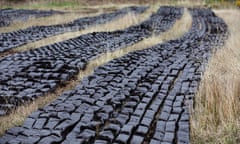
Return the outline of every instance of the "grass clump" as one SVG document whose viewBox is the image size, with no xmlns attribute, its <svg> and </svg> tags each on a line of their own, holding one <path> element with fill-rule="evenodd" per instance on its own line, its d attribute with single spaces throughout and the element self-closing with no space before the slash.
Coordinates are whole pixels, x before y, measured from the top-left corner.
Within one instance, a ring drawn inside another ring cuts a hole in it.
<svg viewBox="0 0 240 144">
<path fill-rule="evenodd" d="M 230 35 L 223 48 L 217 51 L 210 61 L 202 79 L 195 101 L 195 108 L 191 120 L 191 140 L 193 144 L 203 144 L 207 143 L 214 144 L 235 144 L 240 143 L 240 106 L 239 108 L 240 102 L 240 48 L 240 40 L 239 42 L 240 34 L 240 29 L 239 25 L 240 21 L 240 15 L 239 10 L 215 10 L 217 15 L 223 18 L 228 25 L 230 31 Z"/>
</svg>

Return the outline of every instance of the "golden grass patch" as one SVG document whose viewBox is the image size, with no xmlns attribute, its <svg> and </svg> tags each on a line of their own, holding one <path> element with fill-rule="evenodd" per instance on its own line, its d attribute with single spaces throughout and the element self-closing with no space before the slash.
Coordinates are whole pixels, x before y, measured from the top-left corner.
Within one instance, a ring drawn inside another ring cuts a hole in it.
<svg viewBox="0 0 240 144">
<path fill-rule="evenodd" d="M 198 92 L 195 98 L 195 107 L 191 121 L 191 139 L 192 143 L 197 144 L 202 143 L 231 144 L 240 143 L 240 78 L 240 29 L 239 25 L 240 21 L 240 10 L 216 10 L 215 12 L 218 16 L 223 18 L 227 24 L 229 28 L 230 32 L 230 36 L 226 42 L 224 48 L 218 50 L 210 60 L 202 79 Z"/>
</svg>

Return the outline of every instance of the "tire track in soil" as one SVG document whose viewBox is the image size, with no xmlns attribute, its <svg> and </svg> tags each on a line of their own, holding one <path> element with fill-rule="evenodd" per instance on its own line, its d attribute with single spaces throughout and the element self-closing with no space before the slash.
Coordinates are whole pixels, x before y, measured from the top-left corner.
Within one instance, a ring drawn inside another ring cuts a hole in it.
<svg viewBox="0 0 240 144">
<path fill-rule="evenodd" d="M 193 18 L 193 22 L 191 30 L 181 38 L 176 40 L 172 40 L 162 44 L 157 45 L 147 49 L 130 53 L 120 58 L 115 59 L 102 66 L 98 67 L 90 76 L 84 78 L 81 83 L 76 88 L 61 95 L 58 99 L 39 110 L 34 112 L 27 118 L 22 126 L 9 129 L 5 135 L 0 140 L 3 143 L 23 142 L 38 143 L 132 143 L 183 143 L 189 143 L 189 104 L 192 100 L 201 78 L 201 74 L 214 48 L 222 44 L 227 37 L 227 26 L 222 19 L 218 18 L 210 9 L 190 9 Z M 150 132 L 150 128 L 155 130 Z"/>
</svg>

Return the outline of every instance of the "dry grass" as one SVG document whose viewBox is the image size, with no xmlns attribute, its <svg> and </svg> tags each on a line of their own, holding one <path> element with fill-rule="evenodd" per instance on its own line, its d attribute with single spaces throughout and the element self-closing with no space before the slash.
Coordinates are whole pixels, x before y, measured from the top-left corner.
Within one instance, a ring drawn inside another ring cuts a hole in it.
<svg viewBox="0 0 240 144">
<path fill-rule="evenodd" d="M 11 112 L 8 116 L 0 117 L 0 135 L 3 135 L 6 130 L 12 127 L 19 125 L 21 125 L 26 117 L 30 115 L 32 112 L 56 99 L 57 97 L 65 91 L 73 89 L 77 84 L 79 84 L 83 77 L 85 77 L 92 73 L 93 73 L 94 69 L 99 66 L 115 58 L 120 57 L 130 52 L 143 49 L 168 40 L 173 37 L 179 37 L 188 31 L 190 27 L 191 23 L 191 18 L 189 13 L 185 11 L 183 18 L 177 21 L 173 27 L 174 30 L 170 30 L 164 33 L 159 37 L 160 36 L 154 36 L 146 39 L 134 45 L 121 49 L 117 50 L 113 52 L 109 52 L 102 55 L 96 59 L 91 61 L 88 65 L 86 69 L 84 71 L 80 71 L 79 75 L 73 80 L 66 83 L 67 84 L 63 87 L 59 87 L 56 91 L 39 98 L 33 102 L 28 104 L 28 105 L 21 106 L 14 111 Z M 185 25 L 181 25 L 185 21 L 189 22 Z M 177 34 L 176 36 L 176 31 L 178 31 Z"/>
<path fill-rule="evenodd" d="M 44 39 L 34 42 L 12 49 L 11 52 L 2 53 L 0 56 L 0 57 L 4 57 L 10 54 L 26 51 L 26 50 L 38 48 L 42 46 L 60 42 L 66 40 L 85 34 L 93 32 L 104 32 L 108 31 L 108 32 L 112 31 L 119 30 L 129 27 L 129 26 L 137 24 L 147 19 L 152 13 L 152 12 L 157 10 L 159 8 L 155 6 L 150 8 L 144 13 L 139 15 L 132 14 L 134 13 L 129 13 L 126 15 L 122 17 L 107 23 L 106 24 L 102 24 L 90 27 L 86 29 L 79 31 L 70 32 L 66 32 L 66 33 L 54 36 Z"/>
<path fill-rule="evenodd" d="M 240 10 L 215 10 L 216 14 L 224 19 L 228 25 L 230 30 L 230 36 L 225 45 L 223 49 L 218 50 L 215 55 L 211 59 L 205 72 L 198 92 L 196 96 L 195 110 L 192 117 L 191 122 L 191 137 L 192 142 L 197 144 L 201 143 L 230 144 L 240 143 L 240 78 L 240 40 L 240 29 L 239 25 L 240 21 Z"/>
</svg>

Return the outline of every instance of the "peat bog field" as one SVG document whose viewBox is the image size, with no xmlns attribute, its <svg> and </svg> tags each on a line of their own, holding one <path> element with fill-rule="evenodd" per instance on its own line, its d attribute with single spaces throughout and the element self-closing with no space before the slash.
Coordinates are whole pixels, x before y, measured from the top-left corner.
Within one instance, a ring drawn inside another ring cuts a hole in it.
<svg viewBox="0 0 240 144">
<path fill-rule="evenodd" d="M 197 7 L 191 8 L 180 6 L 157 6 L 136 5 L 123 7 L 110 11 L 99 11 L 95 14 L 80 16 L 81 12 L 75 13 L 74 19 L 63 23 L 50 24 L 47 20 L 55 16 L 64 19 L 71 12 L 56 10 L 40 10 L 0 9 L 0 135 L 0 144 L 78 144 L 82 143 L 105 144 L 117 143 L 122 144 L 128 143 L 133 144 L 170 144 L 174 143 L 187 144 L 191 142 L 191 117 L 199 87 L 209 62 L 218 50 L 222 50 L 230 34 L 228 24 L 210 8 Z M 60 35 L 64 35 L 65 39 L 41 45 L 36 45 L 23 49 L 19 47 L 39 41 L 43 41 Z M 11 23 L 17 22 L 23 24 L 29 21 L 44 21 L 49 24 L 35 25 L 15 30 Z M 84 31 L 86 32 L 69 38 L 63 34 L 79 32 Z M 181 30 L 189 22 L 189 28 L 177 36 L 173 35 Z M 118 28 L 119 26 L 128 23 L 126 17 L 133 21 L 124 27 Z M 4 31 L 5 27 L 13 27 L 12 30 Z M 88 30 L 96 26 L 97 30 Z M 109 26 L 116 26 L 109 30 Z M 93 62 L 99 63 L 94 66 Z M 150 40 L 154 38 L 154 43 Z M 75 17 L 79 14 L 79 18 Z"/>
</svg>

